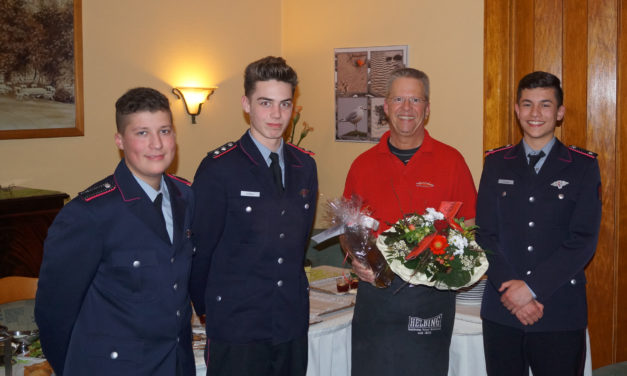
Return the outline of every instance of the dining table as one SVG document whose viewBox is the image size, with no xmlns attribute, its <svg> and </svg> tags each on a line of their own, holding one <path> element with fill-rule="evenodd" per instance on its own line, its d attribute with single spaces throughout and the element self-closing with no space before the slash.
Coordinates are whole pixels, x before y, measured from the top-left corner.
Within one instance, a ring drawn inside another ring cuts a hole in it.
<svg viewBox="0 0 627 376">
<path fill-rule="evenodd" d="M 336 289 L 336 280 L 338 275 L 346 274 L 349 270 L 325 265 L 313 268 L 310 283 L 310 325 L 308 335 L 308 357 L 307 376 L 351 376 L 351 345 L 352 321 L 355 299 L 355 290 L 339 294 Z M 456 314 L 451 344 L 449 350 L 449 365 L 448 376 L 487 376 L 483 348 L 482 326 L 480 314 L 480 299 L 462 299 L 458 297 L 456 305 Z M 197 376 L 203 376 L 207 373 L 201 350 L 197 351 Z M 592 376 L 589 336 L 587 334 L 587 350 L 584 376 Z M 324 304 L 328 304 L 328 309 L 324 309 Z M 345 300 L 344 304 L 336 303 Z"/>
<path fill-rule="evenodd" d="M 309 274 L 310 282 L 310 324 L 308 334 L 308 357 L 307 376 L 349 376 L 351 372 L 351 344 L 352 322 L 356 290 L 338 292 L 336 285 L 339 276 L 348 276 L 349 269 L 323 265 L 312 268 Z M 453 333 L 449 353 L 449 376 L 486 376 L 483 347 L 482 328 L 480 313 L 480 300 L 463 300 L 458 295 Z M 0 305 L 0 321 L 15 320 L 14 325 L 29 325 L 34 324 L 33 312 L 34 300 L 30 300 Z M 206 375 L 206 366 L 204 360 L 204 347 L 206 343 L 204 328 L 195 314 L 192 321 L 197 376 Z M 17 356 L 17 363 L 13 365 L 13 376 L 23 376 L 25 367 L 46 360 L 24 356 Z M 584 376 L 592 376 L 589 335 L 587 334 L 587 349 Z M 5 376 L 4 367 L 0 367 L 0 376 Z"/>
</svg>

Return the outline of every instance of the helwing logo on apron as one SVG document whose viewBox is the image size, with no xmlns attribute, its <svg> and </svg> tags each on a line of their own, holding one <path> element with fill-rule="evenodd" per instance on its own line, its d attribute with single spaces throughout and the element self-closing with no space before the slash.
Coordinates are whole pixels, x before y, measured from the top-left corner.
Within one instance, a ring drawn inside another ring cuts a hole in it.
<svg viewBox="0 0 627 376">
<path fill-rule="evenodd" d="M 432 331 L 437 330 L 441 330 L 442 326 L 442 318 L 443 314 L 441 312 L 440 314 L 431 318 L 423 319 L 419 317 L 408 316 L 408 331 L 414 331 L 418 334 L 431 334 Z"/>
</svg>

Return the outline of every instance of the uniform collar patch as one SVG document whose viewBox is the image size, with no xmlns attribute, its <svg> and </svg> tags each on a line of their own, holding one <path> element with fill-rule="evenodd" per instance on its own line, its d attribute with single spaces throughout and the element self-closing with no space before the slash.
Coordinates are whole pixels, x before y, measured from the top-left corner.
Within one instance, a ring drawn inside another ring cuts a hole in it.
<svg viewBox="0 0 627 376">
<path fill-rule="evenodd" d="M 561 180 L 558 180 L 551 183 L 551 186 L 557 187 L 558 189 L 562 189 L 564 187 L 569 184 L 569 182 Z"/>
</svg>

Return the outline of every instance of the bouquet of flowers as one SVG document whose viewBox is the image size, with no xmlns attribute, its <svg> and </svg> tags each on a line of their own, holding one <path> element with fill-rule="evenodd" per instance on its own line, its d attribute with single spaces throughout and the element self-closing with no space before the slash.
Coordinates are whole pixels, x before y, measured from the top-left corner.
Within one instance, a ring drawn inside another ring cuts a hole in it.
<svg viewBox="0 0 627 376">
<path fill-rule="evenodd" d="M 377 241 L 377 246 L 386 257 L 392 271 L 408 283 L 432 286 L 439 289 L 450 289 L 455 290 L 473 284 L 487 271 L 488 263 L 485 253 L 474 240 L 474 232 L 476 226 L 465 226 L 462 219 L 455 219 L 454 216 L 462 205 L 458 202 L 442 202 L 438 210 L 429 207 L 423 215 L 414 214 L 406 215 L 388 230 L 380 235 Z"/>
<path fill-rule="evenodd" d="M 331 227 L 323 232 L 313 237 L 312 240 L 319 243 L 332 237 L 339 235 L 341 246 L 351 258 L 369 266 L 375 275 L 375 286 L 380 287 L 388 287 L 391 283 L 394 276 L 384 257 L 375 244 L 375 239 L 372 230 L 378 229 L 378 222 L 369 216 L 370 212 L 366 208 L 362 208 L 362 200 L 354 195 L 351 199 L 339 198 L 328 201 L 327 214 Z"/>
</svg>

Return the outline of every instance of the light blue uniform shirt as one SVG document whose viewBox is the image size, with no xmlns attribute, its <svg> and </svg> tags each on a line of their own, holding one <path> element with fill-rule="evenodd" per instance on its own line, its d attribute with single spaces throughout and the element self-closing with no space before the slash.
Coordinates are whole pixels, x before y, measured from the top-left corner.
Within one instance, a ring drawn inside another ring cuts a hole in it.
<svg viewBox="0 0 627 376">
<path fill-rule="evenodd" d="M 529 164 L 529 154 L 536 155 L 540 153 L 540 151 L 544 151 L 545 155 L 541 158 L 539 160 L 535 166 L 536 173 L 538 173 L 543 165 L 548 155 L 552 148 L 555 143 L 556 138 L 554 136 L 543 148 L 537 151 L 533 149 L 523 140 L 523 146 L 525 151 L 525 155 Z"/>
<path fill-rule="evenodd" d="M 133 176 L 140 186 L 144 191 L 153 203 L 159 193 L 162 193 L 162 210 L 164 217 L 166 225 L 166 229 L 170 239 L 173 243 L 173 218 L 172 214 L 170 198 L 168 189 L 163 176 L 161 177 L 160 188 L 158 191 L 138 177 L 134 175 Z"/>
<path fill-rule="evenodd" d="M 269 167 L 271 163 L 270 154 L 272 151 L 266 147 L 256 140 L 252 134 L 248 131 L 251 138 Z M 285 166 L 283 152 L 284 143 L 282 138 L 280 145 L 276 152 L 278 154 L 279 164 L 281 168 L 282 176 L 282 181 L 284 187 L 285 185 Z"/>
</svg>

